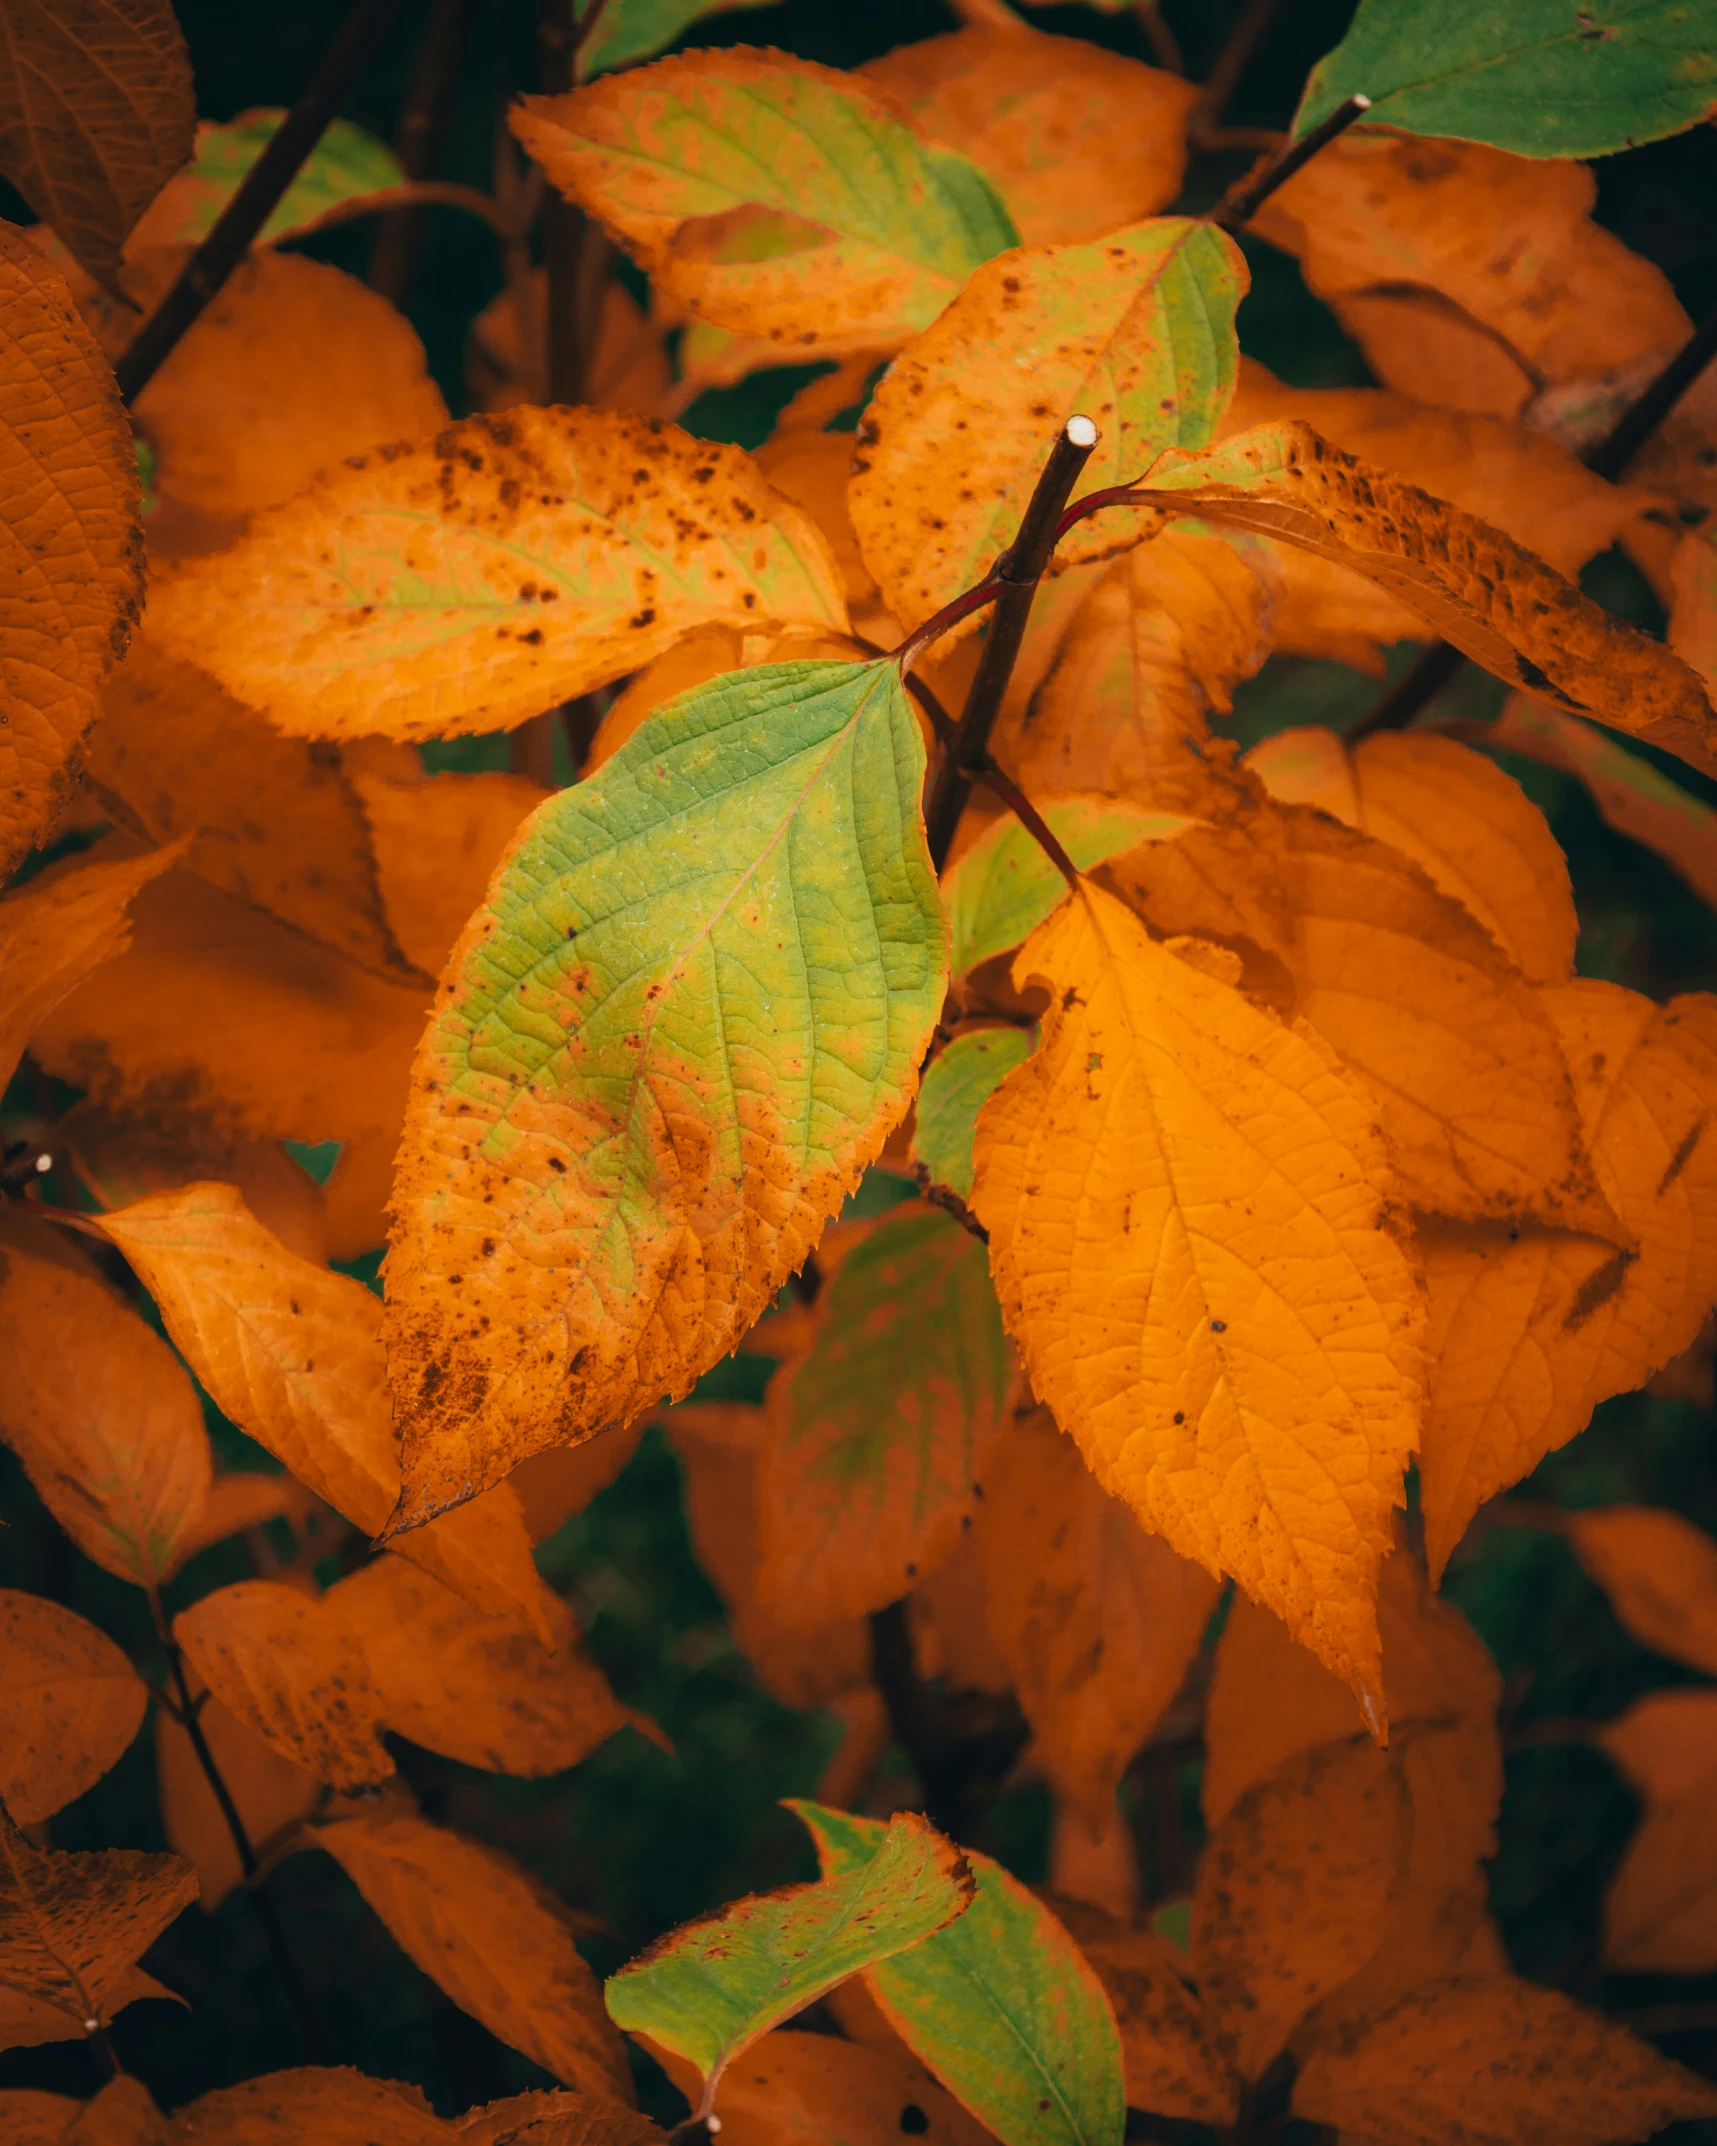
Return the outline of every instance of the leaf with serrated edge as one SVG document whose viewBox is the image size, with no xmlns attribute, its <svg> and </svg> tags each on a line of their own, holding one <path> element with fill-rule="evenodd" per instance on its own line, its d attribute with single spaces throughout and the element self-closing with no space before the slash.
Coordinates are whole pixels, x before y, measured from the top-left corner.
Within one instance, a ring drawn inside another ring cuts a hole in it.
<svg viewBox="0 0 1717 2146">
<path fill-rule="evenodd" d="M 848 1976 L 914 1947 L 968 1911 L 975 1883 L 961 1853 L 922 1818 L 905 1812 L 870 1829 L 861 1852 L 841 1873 L 742 1900 L 670 1932 L 607 1981 L 608 2013 L 626 2030 L 646 2036 L 694 2062 L 704 2077 L 698 2115 L 712 2113 L 723 2069 L 756 2039 Z M 802 1816 L 818 1807 L 794 1804 Z"/>
<path fill-rule="evenodd" d="M 955 1549 L 972 1520 L 1008 1417 L 1014 1370 L 982 1247 L 950 1214 L 914 1201 L 884 1219 L 845 1259 L 819 1299 L 811 1347 L 772 1380 L 765 1405 L 769 1424 L 756 1484 L 761 1560 L 755 1585 L 761 1611 L 790 1628 L 805 1630 L 876 1611 L 903 1596 Z"/>
<path fill-rule="evenodd" d="M 1014 1028 L 987 1028 L 958 1035 L 927 1067 L 915 1108 L 912 1156 L 914 1166 L 930 1184 L 947 1187 L 963 1201 L 970 1200 L 973 1177 L 973 1146 L 978 1112 L 1004 1078 L 1031 1056 L 1036 1044 L 1030 1031 Z"/>
<path fill-rule="evenodd" d="M 1157 944 L 1114 897 L 1088 885 L 1025 945 L 1015 979 L 1045 978 L 1052 991 L 1041 1051 L 999 1088 L 979 1117 L 973 1208 L 989 1230 L 998 1296 L 1034 1387 L 1077 1440 L 1099 1481 L 1133 1506 L 1148 1529 L 1274 1608 L 1329 1667 L 1377 1704 L 1376 1575 L 1419 1425 L 1423 1313 L 1414 1274 L 1387 1224 L 1394 1180 L 1368 1099 L 1321 1039 L 1270 1014 Z"/>
<path fill-rule="evenodd" d="M 193 561 L 151 594 L 151 633 L 165 651 L 208 666 L 228 689 L 293 735 L 417 738 L 508 728 L 635 669 L 701 624 L 846 626 L 839 571 L 816 524 L 767 486 L 748 455 L 628 412 L 529 408 L 461 421 L 432 436 L 352 458 L 291 501 L 262 513 L 229 550 Z"/>
<path fill-rule="evenodd" d="M 784 347 L 795 360 L 890 347 L 931 323 L 981 263 L 1017 241 L 1015 230 L 990 181 L 965 156 L 926 140 L 893 98 L 859 78 L 782 54 L 744 49 L 688 52 L 560 97 L 524 98 L 511 116 L 514 131 L 554 184 L 617 235 L 658 287 L 704 321 Z"/>
<path fill-rule="evenodd" d="M 892 611 L 912 627 L 980 579 L 1012 536 L 1047 449 L 1068 417 L 1079 412 L 1096 422 L 1100 440 L 1080 479 L 1081 492 L 1133 481 L 1164 448 L 1200 448 L 1210 440 L 1233 389 L 1238 355 L 1232 319 L 1248 280 L 1234 241 L 1208 223 L 1166 217 L 1086 245 L 1012 251 L 979 270 L 952 305 L 889 368 L 861 423 L 849 503 L 863 555 Z M 1100 558 L 1158 522 L 1120 509 L 1077 525 L 1056 549 L 1057 568 Z"/>
<path fill-rule="evenodd" d="M 972 1852 L 968 1858 L 977 1892 L 960 1920 L 909 1950 L 866 1968 L 866 1983 L 891 2026 L 971 2113 L 1012 2146 L 1119 2146 L 1124 2126 L 1122 2060 L 1115 2020 L 1101 1984 L 1053 1913 L 991 1859 Z M 877 1866 L 888 1836 L 882 1823 L 802 1800 L 787 1804 L 811 1829 L 826 1880 L 846 1881 Z"/>
<path fill-rule="evenodd" d="M 779 664 L 716 680 L 660 710 L 593 778 L 560 793 L 527 822 L 450 960 L 439 1010 L 420 1050 L 396 1176 L 385 1332 L 407 1481 L 392 1528 L 412 1527 L 494 1483 L 528 1454 L 634 1418 L 666 1394 L 676 1398 L 737 1343 L 804 1257 L 904 1112 L 946 989 L 946 929 L 921 827 L 921 732 L 893 664 Z"/>
<path fill-rule="evenodd" d="M 102 1632 L 69 1609 L 24 1591 L 0 1588 L 0 1797 L 20 1824 L 44 1821 L 85 1791 L 113 1765 L 130 1744 L 142 1720 L 147 1701 L 145 1688 L 121 1650 Z"/>
<path fill-rule="evenodd" d="M 369 2078 L 350 2068 L 308 2067 L 269 2073 L 204 2095 L 174 2113 L 174 2146 L 301 2146 L 313 2139 L 317 2146 L 450 2146 L 457 2133 L 434 2116 L 419 2089 L 406 2083 Z"/>
</svg>

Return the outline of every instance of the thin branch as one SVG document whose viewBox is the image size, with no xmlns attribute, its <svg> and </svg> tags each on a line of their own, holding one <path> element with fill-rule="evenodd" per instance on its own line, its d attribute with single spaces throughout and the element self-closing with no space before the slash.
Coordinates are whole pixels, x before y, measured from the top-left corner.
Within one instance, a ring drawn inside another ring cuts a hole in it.
<svg viewBox="0 0 1717 2146">
<path fill-rule="evenodd" d="M 394 152 L 409 181 L 422 182 L 434 177 L 462 84 L 462 62 L 475 9 L 475 0 L 436 0 L 419 52 L 406 103 L 395 133 Z M 404 305 L 416 273 L 427 223 L 419 205 L 413 203 L 388 216 L 376 238 L 368 277 L 373 288 L 396 305 Z"/>
<path fill-rule="evenodd" d="M 371 214 L 394 213 L 419 206 L 446 205 L 463 209 L 487 223 L 504 244 L 522 236 L 511 214 L 483 190 L 452 181 L 415 180 L 360 196 L 354 196 L 331 207 L 313 221 L 288 235 L 295 241 Z"/>
<path fill-rule="evenodd" d="M 1203 98 L 1197 113 L 1198 128 L 1218 126 L 1240 81 L 1276 11 L 1280 0 L 1249 0 L 1231 29 L 1205 81 Z"/>
<path fill-rule="evenodd" d="M 996 719 L 1021 646 L 1038 585 L 1052 555 L 1066 501 L 1098 441 L 1098 427 L 1087 417 L 1074 415 L 1059 433 L 1025 511 L 1013 543 L 998 561 L 992 577 L 999 583 L 995 612 L 952 747 L 941 758 L 927 800 L 925 816 L 931 856 L 939 871 L 945 862 L 974 779 L 986 762 L 990 732 Z"/>
<path fill-rule="evenodd" d="M 209 233 L 193 253 L 174 285 L 122 354 L 114 370 L 124 401 L 132 403 L 230 276 L 334 118 L 396 17 L 403 0 L 361 0 L 327 51 L 309 86 L 281 123 Z"/>
<path fill-rule="evenodd" d="M 892 653 L 903 673 L 909 671 L 923 650 L 966 618 L 998 599 L 1002 585 L 998 565 L 992 568 L 982 581 L 943 607 L 895 648 Z"/>
<path fill-rule="evenodd" d="M 35 1215 L 98 1241 L 111 1249 L 111 1243 L 96 1218 L 37 1199 L 20 1197 L 7 1203 L 12 1211 Z"/>
<path fill-rule="evenodd" d="M 1077 892 L 1080 884 L 1080 874 L 1060 842 L 1029 798 L 994 762 L 987 759 L 979 778 L 1014 813 L 1060 873 L 1070 890 Z"/>
<path fill-rule="evenodd" d="M 1323 149 L 1360 120 L 1371 107 L 1371 99 L 1357 92 L 1334 110 L 1318 127 L 1268 160 L 1207 213 L 1204 220 L 1233 231 L 1242 228 L 1272 194 Z"/>
<path fill-rule="evenodd" d="M 1406 728 L 1415 714 L 1437 696 L 1458 674 L 1467 660 L 1461 651 L 1440 638 L 1426 645 L 1406 672 L 1378 698 L 1372 706 L 1346 733 L 1346 742 L 1352 746 L 1375 733 Z"/>
<path fill-rule="evenodd" d="M 574 80 L 583 80 L 582 56 L 587 43 L 603 17 L 609 0 L 589 0 L 572 33 L 570 54 Z"/>
<path fill-rule="evenodd" d="M 1157 0 L 1133 0 L 1133 12 L 1157 65 L 1167 71 L 1183 77 L 1187 74 L 1186 63 L 1178 41 L 1163 16 Z"/>
</svg>

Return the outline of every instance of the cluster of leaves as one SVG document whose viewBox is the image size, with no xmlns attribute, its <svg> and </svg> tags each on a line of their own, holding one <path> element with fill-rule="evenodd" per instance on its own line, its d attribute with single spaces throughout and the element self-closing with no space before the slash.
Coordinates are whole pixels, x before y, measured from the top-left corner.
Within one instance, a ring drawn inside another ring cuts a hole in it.
<svg viewBox="0 0 1717 2146">
<path fill-rule="evenodd" d="M 1288 730 L 1243 756 L 1211 727 L 1273 650 L 1382 670 L 1387 647 L 1439 636 L 1511 690 L 1484 743 L 1562 768 L 1709 897 L 1712 814 L 1609 730 L 1717 774 L 1717 571 L 1708 537 L 1717 404 L 1695 388 L 1617 484 L 1579 459 L 1691 331 L 1664 278 L 1592 222 L 1591 157 L 1704 117 L 1715 42 L 1701 7 L 1473 10 L 1429 58 L 1411 7 L 1371 0 L 1306 87 L 1297 134 L 1363 89 L 1370 115 L 1275 188 L 1255 220 L 1337 312 L 1384 387 L 1294 391 L 1238 350 L 1246 261 L 1219 216 L 1172 215 L 1200 100 L 1181 78 L 995 13 L 850 74 L 748 48 L 647 60 L 700 10 L 615 0 L 585 19 L 580 87 L 515 107 L 516 140 L 649 281 L 650 311 L 609 287 L 580 407 L 545 406 L 545 293 L 500 202 L 521 271 L 473 332 L 486 409 L 451 422 L 406 320 L 375 292 L 278 241 L 418 194 L 378 144 L 336 132 L 128 413 L 110 364 L 257 160 L 278 113 L 196 131 L 184 48 L 169 10 L 138 0 L 102 31 L 28 5 L 0 67 L 0 166 L 44 220 L 0 231 L 1 637 L 0 1061 L 82 1097 L 8 1159 L 0 1232 L 1 1432 L 66 1536 L 149 1605 L 147 1660 L 43 1594 L 0 1590 L 0 2042 L 91 2041 L 158 1984 L 139 1961 L 173 1916 L 325 1851 L 444 1994 L 562 2084 L 442 2121 L 412 2089 L 319 2068 L 224 2087 L 166 2118 L 122 2072 L 88 2104 L 12 2089 L 3 2120 L 41 2140 L 646 2141 L 621 2029 L 667 2071 L 704 2125 L 1115 2146 L 1132 2109 L 1249 2139 L 1294 2117 L 1375 2146 L 1630 2140 L 1717 2109 L 1717 2091 L 1590 2007 L 1512 1974 L 1485 1909 L 1502 1771 L 1495 1667 L 1438 1585 L 1473 1521 L 1616 1396 L 1694 1351 L 1717 1296 L 1717 1002 L 1577 978 L 1570 876 L 1541 812 L 1469 736 Z M 849 1725 L 807 1825 L 823 1875 L 681 1926 L 599 1985 L 561 1902 L 509 1856 L 423 1813 L 395 1763 L 402 1742 L 493 1773 L 555 1775 L 631 1726 L 532 1552 L 628 1462 L 646 1423 L 672 1439 L 696 1547 L 762 1685 Z M 1647 1699 L 1600 1733 L 1647 1809 L 1607 1902 L 1606 1960 L 1627 1972 L 1712 1970 L 1714 1699 L 1703 1687 Z M 1047 1898 L 979 1851 L 915 1712 L 933 1680 L 1017 1708 L 1058 1815 Z M 1526 1512 L 1567 1535 L 1645 1645 L 1717 1675 L 1717 1547 L 1668 1511 Z M 1119 1785 L 1190 1678 L 1206 1680 L 1203 1853 L 1183 1930 L 1140 1920 Z M 48 1824 L 120 1759 L 152 1706 L 168 1852 L 56 1850 Z M 1096 441 L 1005 677 L 1001 557 L 1072 413 Z M 425 771 L 424 744 L 526 727 L 576 702 L 600 718 L 581 781 Z M 755 457 L 672 425 L 695 391 L 810 356 L 829 361 Z M 1666 601 L 1668 644 L 1599 608 L 1573 577 L 1619 541 Z M 200 1549 L 242 1535 L 256 1574 L 167 1611 L 164 1589 Z M 862 1808 L 897 1734 L 946 1826 Z M 925 834 L 925 776 L 981 780 L 944 857 Z M 760 1403 L 695 1391 L 736 1350 L 773 1362 Z M 876 1164 L 912 1172 L 927 1197 L 841 1219 Z M 204 1402 L 279 1465 L 216 1472 Z M 285 1145 L 336 1142 L 324 1191 Z M 347 1271 L 386 1240 L 385 1298 Z"/>
</svg>

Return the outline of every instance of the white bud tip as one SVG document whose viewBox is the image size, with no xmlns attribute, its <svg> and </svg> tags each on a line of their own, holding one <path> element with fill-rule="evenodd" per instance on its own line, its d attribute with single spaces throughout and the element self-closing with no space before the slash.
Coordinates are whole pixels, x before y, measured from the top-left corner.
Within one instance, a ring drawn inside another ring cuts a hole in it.
<svg viewBox="0 0 1717 2146">
<path fill-rule="evenodd" d="M 1072 446 L 1084 449 L 1094 447 L 1099 437 L 1097 425 L 1088 417 L 1083 415 L 1075 415 L 1068 420 L 1065 430 L 1065 437 Z"/>
<path fill-rule="evenodd" d="M 706 2129 L 712 2136 L 719 2134 L 722 2128 L 722 2120 L 716 2115 L 712 2114 L 705 2118 Z"/>
<path fill-rule="evenodd" d="M 34 1166 L 37 1174 L 47 1174 L 53 1167 L 53 1157 L 47 1153 L 42 1153 L 37 1156 Z"/>
<path fill-rule="evenodd" d="M 1363 111 L 1371 108 L 1372 100 L 1362 93 L 1354 93 L 1350 99 L 1351 103 Z"/>
</svg>

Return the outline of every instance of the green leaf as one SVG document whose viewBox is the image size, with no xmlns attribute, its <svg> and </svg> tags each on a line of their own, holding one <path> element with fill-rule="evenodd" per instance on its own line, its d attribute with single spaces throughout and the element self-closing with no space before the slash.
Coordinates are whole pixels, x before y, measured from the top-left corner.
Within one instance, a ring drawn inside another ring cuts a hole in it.
<svg viewBox="0 0 1717 2146">
<path fill-rule="evenodd" d="M 1313 69 L 1293 124 L 1294 136 L 1304 135 L 1355 92 L 1371 98 L 1370 121 L 1419 133 L 1477 141 L 1535 158 L 1583 158 L 1611 153 L 1683 131 L 1705 120 L 1717 98 L 1717 7 L 1705 0 L 1506 0 L 1446 0 L 1429 8 L 1420 0 L 1362 0 L 1344 40 Z"/>
<path fill-rule="evenodd" d="M 974 1883 L 960 1851 L 922 1818 L 906 1812 L 875 1828 L 876 1842 L 848 1871 L 742 1900 L 668 1933 L 605 1984 L 606 2007 L 617 2025 L 695 2063 L 705 2079 L 696 2117 L 710 2115 L 723 2067 L 769 2029 L 856 1972 L 918 1944 L 968 1911 Z"/>
<path fill-rule="evenodd" d="M 977 1895 L 961 1920 L 907 1953 L 866 1970 L 866 1982 L 891 2025 L 951 2092 L 1007 2146 L 1120 2146 L 1125 2114 L 1120 2042 L 1113 2011 L 1099 1981 L 1061 1924 L 1044 1905 L 991 1859 L 968 1850 Z M 882 1824 L 805 1801 L 791 1803 L 814 1835 L 824 1874 L 847 1875 L 868 1865 L 886 1838 Z"/>
<path fill-rule="evenodd" d="M 674 42 L 690 25 L 711 15 L 768 4 L 768 0 L 608 0 L 592 34 L 580 53 L 582 75 L 587 79 L 605 71 L 655 55 Z"/>
<path fill-rule="evenodd" d="M 900 1598 L 959 1545 L 1008 1414 L 1014 1371 L 983 1244 L 949 1214 L 915 1200 L 890 1215 L 846 1255 L 818 1307 L 817 1330 L 809 1351 L 772 1381 L 768 1398 L 770 1433 L 757 1478 L 760 1561 L 755 1585 L 759 1604 L 799 1631 L 867 1614 Z"/>
<path fill-rule="evenodd" d="M 943 891 L 952 933 L 951 974 L 962 978 L 981 962 L 1018 946 L 1052 911 L 1067 891 L 1060 873 L 1026 827 L 1008 813 L 993 823 L 944 878 Z M 1126 801 L 1092 797 L 1073 797 L 1039 803 L 1043 818 L 1081 871 L 1148 841 L 1171 839 L 1194 823 L 1184 817 L 1150 811 Z"/>
<path fill-rule="evenodd" d="M 1010 217 L 991 183 L 972 161 L 923 137 L 873 86 L 851 75 L 772 52 L 691 51 L 554 98 L 525 98 L 512 115 L 513 130 L 553 183 L 616 234 L 656 284 L 705 322 L 793 347 L 796 359 L 897 344 L 935 319 L 980 264 L 1018 242 Z"/>
<path fill-rule="evenodd" d="M 1037 1046 L 1033 1035 L 1024 1029 L 996 1027 L 961 1034 L 931 1063 L 923 1078 L 916 1108 L 912 1158 L 933 1184 L 948 1187 L 964 1202 L 970 1198 L 973 1174 L 973 1148 L 977 1113 L 1008 1074 L 1025 1061 Z"/>
<path fill-rule="evenodd" d="M 230 123 L 200 125 L 193 160 L 167 186 L 147 215 L 147 238 L 155 244 L 194 245 L 206 237 L 286 115 L 280 108 L 248 111 Z M 390 148 L 353 122 L 334 120 L 266 221 L 257 243 L 268 244 L 302 231 L 345 202 L 403 184 L 407 175 Z"/>
<path fill-rule="evenodd" d="M 444 995 L 419 1055 L 394 1187 L 386 1335 L 407 1480 L 399 1524 L 416 1524 L 505 1476 L 527 1454 L 634 1418 L 729 1354 L 799 1264 L 904 1112 L 946 989 L 946 928 L 921 826 L 922 742 L 895 664 L 789 663 L 725 675 L 663 706 L 593 778 L 557 794 L 526 825 L 445 971 Z"/>
</svg>

